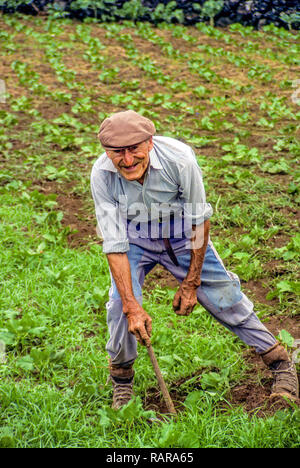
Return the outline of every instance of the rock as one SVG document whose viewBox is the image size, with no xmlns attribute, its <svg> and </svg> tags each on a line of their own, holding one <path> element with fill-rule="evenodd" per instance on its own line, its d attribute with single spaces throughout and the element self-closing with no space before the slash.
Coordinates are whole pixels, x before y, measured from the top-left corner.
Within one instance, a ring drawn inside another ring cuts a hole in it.
<svg viewBox="0 0 300 468">
<path fill-rule="evenodd" d="M 222 17 L 218 18 L 215 22 L 215 25 L 218 27 L 225 27 L 233 23 L 233 21 L 228 17 Z"/>
<path fill-rule="evenodd" d="M 267 20 L 263 18 L 264 19 L 261 19 L 259 20 L 257 25 L 257 29 L 261 29 L 263 26 L 267 25 Z"/>
<path fill-rule="evenodd" d="M 215 24 L 220 27 L 224 27 L 232 23 L 238 22 L 256 27 L 260 27 L 265 24 L 273 23 L 278 26 L 288 28 L 288 27 L 280 18 L 280 13 L 300 12 L 299 0 L 224 0 L 224 5 L 221 12 L 216 15 L 215 20 Z M 74 17 L 80 19 L 94 15 L 94 9 L 90 7 L 94 1 L 77 0 L 75 9 L 71 7 L 74 0 L 27 0 L 17 6 L 13 7 L 14 2 L 10 0 L 0 1 L 0 11 L 7 13 L 18 11 L 28 14 L 39 14 L 42 12 L 47 13 L 49 6 L 57 5 L 62 12 L 65 11 L 69 18 Z M 195 24 L 202 20 L 199 13 L 202 6 L 205 0 L 192 1 L 188 0 L 172 0 L 176 3 L 174 8 L 182 10 L 184 15 L 184 24 Z M 109 0 L 103 0 L 103 2 L 99 2 L 97 9 L 101 18 L 101 8 L 107 17 L 111 9 L 116 20 L 118 20 L 117 12 L 124 4 L 127 0 L 117 0 L 113 3 Z M 151 14 L 159 4 L 167 5 L 171 0 L 141 0 L 143 5 L 150 12 L 145 15 L 151 22 Z M 299 30 L 299 22 L 292 25 Z"/>
</svg>

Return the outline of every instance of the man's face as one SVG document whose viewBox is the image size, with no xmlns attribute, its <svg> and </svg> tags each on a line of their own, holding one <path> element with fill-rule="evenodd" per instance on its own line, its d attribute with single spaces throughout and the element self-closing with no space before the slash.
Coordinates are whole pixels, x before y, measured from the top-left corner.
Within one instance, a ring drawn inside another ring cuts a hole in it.
<svg viewBox="0 0 300 468">
<path fill-rule="evenodd" d="M 141 143 L 126 148 L 115 150 L 106 150 L 107 155 L 112 161 L 115 167 L 122 176 L 126 179 L 130 181 L 137 180 L 142 183 L 149 163 L 149 153 L 153 147 L 152 136 L 151 138 Z"/>
</svg>

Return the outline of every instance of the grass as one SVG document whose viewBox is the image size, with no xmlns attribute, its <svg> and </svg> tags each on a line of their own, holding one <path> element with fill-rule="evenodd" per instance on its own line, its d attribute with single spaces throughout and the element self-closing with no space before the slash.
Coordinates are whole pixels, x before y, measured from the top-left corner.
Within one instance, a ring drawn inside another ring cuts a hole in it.
<svg viewBox="0 0 300 468">
<path fill-rule="evenodd" d="M 137 399 L 118 414 L 110 409 L 111 387 L 107 383 L 107 356 L 105 350 L 107 335 L 105 306 L 110 281 L 107 263 L 98 240 L 74 230 L 95 224 L 89 182 L 91 166 L 101 152 L 96 136 L 100 120 L 116 110 L 132 108 L 154 120 L 158 133 L 183 139 L 194 146 L 204 177 L 208 198 L 214 208 L 212 235 L 215 245 L 227 266 L 238 274 L 251 297 L 262 320 L 289 320 L 296 327 L 299 287 L 297 273 L 299 257 L 298 213 L 299 197 L 299 142 L 297 138 L 299 106 L 292 98 L 299 54 L 295 33 L 270 27 L 257 31 L 235 25 L 223 30 L 204 25 L 193 27 L 162 25 L 158 29 L 148 24 L 93 24 L 12 15 L 1 17 L 1 75 L 5 80 L 8 95 L 5 103 L 0 104 L 1 130 L 0 215 L 2 288 L 0 292 L 0 341 L 6 346 L 0 357 L 0 447 L 176 447 L 296 447 L 299 443 L 299 410 L 296 404 L 278 411 L 259 407 L 249 415 L 244 407 L 231 402 L 230 392 L 236 385 L 248 382 L 252 364 L 245 357 L 246 347 L 210 317 L 199 305 L 189 318 L 179 318 L 172 312 L 171 305 L 175 290 L 158 282 L 145 290 L 144 303 L 154 322 L 153 344 L 164 376 L 180 411 L 175 421 L 158 414 L 157 383 L 145 349 L 139 346 L 139 358 L 135 365 Z M 264 383 L 264 375 L 256 375 L 256 390 Z M 71 246 L 70 239 L 77 235 L 81 242 Z M 75 225 L 68 226 L 70 214 L 76 219 Z"/>
</svg>

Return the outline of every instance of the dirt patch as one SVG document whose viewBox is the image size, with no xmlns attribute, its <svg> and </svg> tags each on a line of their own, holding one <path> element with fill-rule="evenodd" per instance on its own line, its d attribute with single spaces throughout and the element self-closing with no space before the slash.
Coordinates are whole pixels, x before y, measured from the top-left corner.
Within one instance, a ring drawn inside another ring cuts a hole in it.
<svg viewBox="0 0 300 468">
<path fill-rule="evenodd" d="M 257 280 L 249 280 L 249 281 L 243 284 L 242 285 L 242 290 L 247 294 L 249 294 L 249 298 L 254 301 L 263 304 L 271 306 L 275 306 L 277 304 L 278 300 L 275 298 L 271 300 L 267 300 L 266 297 L 269 291 L 262 283 L 261 281 Z"/>
<path fill-rule="evenodd" d="M 272 382 L 271 372 L 263 365 L 258 356 L 251 359 L 257 364 L 253 363 L 253 367 L 249 373 L 246 381 L 233 387 L 225 396 L 227 402 L 220 405 L 220 409 L 225 408 L 229 408 L 240 407 L 251 416 L 263 417 L 269 417 L 275 414 L 279 410 L 287 409 L 295 407 L 300 407 L 300 398 L 291 402 L 287 399 L 279 397 L 270 398 Z M 201 378 L 199 372 L 173 383 L 169 392 L 177 412 L 185 410 L 184 402 L 189 393 L 176 390 L 181 384 L 195 376 L 199 375 L 199 380 L 196 381 L 194 388 L 189 391 L 201 390 Z M 146 410 L 152 410 L 160 414 L 164 414 L 168 413 L 168 409 L 160 391 L 157 387 L 151 387 L 147 392 L 144 402 L 144 406 Z M 298 373 L 298 379 L 300 382 L 300 376 Z M 257 382 L 258 374 L 260 376 Z"/>
<path fill-rule="evenodd" d="M 153 387 L 147 390 L 147 394 L 144 400 L 144 404 L 143 405 L 146 410 L 151 410 L 157 414 L 158 418 L 160 414 L 163 415 L 168 413 L 168 409 L 165 402 L 159 389 L 155 387 Z M 177 412 L 183 411 L 185 407 L 184 407 L 183 403 L 187 395 L 181 395 L 177 392 L 172 390 L 169 392 L 175 408 Z"/>
<path fill-rule="evenodd" d="M 68 243 L 71 248 L 76 248 L 86 246 L 91 241 L 101 243 L 96 233 L 96 227 L 95 218 L 87 214 L 83 202 L 82 197 L 73 192 L 74 182 L 70 182 L 61 187 L 56 181 L 40 181 L 35 186 L 40 191 L 45 194 L 55 193 L 57 196 L 58 209 L 64 212 L 64 216 L 62 222 L 63 227 L 69 227 L 71 230 L 67 237 Z"/>
<path fill-rule="evenodd" d="M 170 273 L 163 267 L 160 265 L 156 265 L 153 269 L 148 275 L 145 280 L 143 288 L 148 292 L 152 292 L 150 291 L 157 286 L 159 286 L 162 288 L 167 288 L 174 289 L 178 287 L 179 283 L 174 276 Z"/>
<path fill-rule="evenodd" d="M 295 400 L 293 403 L 288 400 L 280 397 L 270 398 L 271 381 L 262 381 L 262 386 L 249 383 L 238 386 L 233 389 L 229 400 L 229 404 L 235 406 L 242 406 L 247 413 L 259 417 L 267 417 L 271 416 L 276 412 L 280 410 L 292 408 L 294 404 L 300 408 L 300 399 Z"/>
<path fill-rule="evenodd" d="M 271 389 L 273 379 L 272 374 L 269 370 L 263 363 L 259 355 L 253 349 L 247 349 L 244 354 L 246 360 L 251 366 L 244 382 L 233 387 L 227 395 L 228 404 L 232 406 L 242 406 L 247 413 L 261 417 L 265 417 L 273 415 L 277 411 L 283 409 L 290 408 L 292 405 L 288 400 L 278 397 L 270 399 Z M 291 319 L 286 324 L 286 329 L 295 337 L 299 336 L 299 325 Z M 268 329 L 273 333 L 281 327 L 279 318 L 272 318 L 268 325 Z M 300 407 L 300 398 L 295 401 L 296 406 Z M 298 379 L 300 382 L 300 376 L 298 373 Z"/>
<path fill-rule="evenodd" d="M 278 316 L 272 316 L 267 319 L 264 323 L 268 329 L 273 335 L 278 336 L 280 331 L 283 329 L 288 331 L 292 335 L 294 339 L 300 339 L 300 315 L 294 317 Z"/>
<path fill-rule="evenodd" d="M 69 226 L 72 231 L 68 236 L 68 242 L 70 246 L 74 248 L 86 245 L 89 241 L 96 241 L 100 242 L 96 234 L 95 224 L 91 222 L 88 223 L 84 221 L 79 219 L 81 215 L 83 216 L 85 215 L 81 199 L 74 196 L 59 194 L 57 200 L 64 212 L 64 217 L 61 223 L 65 226 Z"/>
<path fill-rule="evenodd" d="M 270 398 L 271 391 L 272 379 L 262 379 L 261 383 L 257 383 L 249 382 L 238 385 L 231 390 L 226 397 L 227 403 L 220 405 L 220 409 L 224 408 L 241 407 L 251 416 L 255 416 L 261 418 L 265 418 L 274 415 L 277 411 L 292 408 L 296 406 L 300 408 L 300 398 L 291 402 L 287 399 L 279 397 Z M 145 409 L 154 411 L 158 414 L 163 415 L 169 413 L 160 391 L 156 388 L 149 388 L 146 397 L 144 400 L 144 405 Z M 170 393 L 174 406 L 177 412 L 184 411 L 185 407 L 184 402 L 188 394 L 184 394 L 171 390 Z M 197 389 L 201 388 L 200 384 Z"/>
<path fill-rule="evenodd" d="M 274 399 L 270 399 L 271 389 L 273 379 L 270 371 L 264 364 L 260 356 L 251 348 L 247 348 L 244 352 L 244 359 L 250 365 L 244 381 L 231 388 L 225 397 L 227 402 L 222 407 L 242 407 L 250 416 L 265 417 L 271 417 L 276 411 L 293 407 L 294 404 L 285 399 L 278 397 Z M 198 369 L 195 373 L 172 383 L 169 387 L 172 400 L 177 411 L 183 411 L 184 407 L 183 403 L 188 395 L 186 391 L 180 390 L 180 386 L 193 377 L 198 376 L 191 391 L 197 390 L 201 390 L 201 376 L 204 369 Z M 299 317 L 294 318 L 282 317 L 271 317 L 266 325 L 269 330 L 276 336 L 283 327 L 296 339 L 300 337 Z M 157 387 L 152 387 L 148 389 L 144 402 L 145 408 L 165 415 L 168 411 L 161 393 Z M 300 408 L 300 398 L 293 403 Z M 300 374 L 298 374 L 298 379 L 300 383 Z"/>
</svg>

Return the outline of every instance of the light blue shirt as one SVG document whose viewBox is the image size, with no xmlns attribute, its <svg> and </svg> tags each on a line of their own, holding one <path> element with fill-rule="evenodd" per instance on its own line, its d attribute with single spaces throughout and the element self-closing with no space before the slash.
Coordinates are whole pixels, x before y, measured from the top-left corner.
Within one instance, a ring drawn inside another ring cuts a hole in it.
<svg viewBox="0 0 300 468">
<path fill-rule="evenodd" d="M 197 162 L 195 154 L 191 147 L 180 141 L 170 137 L 154 136 L 153 140 L 154 146 L 149 155 L 150 160 L 143 185 L 136 181 L 129 181 L 122 177 L 105 152 L 94 163 L 91 174 L 91 190 L 94 201 L 98 226 L 103 238 L 103 253 L 120 253 L 128 251 L 130 242 L 134 243 L 137 238 L 156 238 L 168 237 L 183 238 L 183 233 L 188 236 L 192 225 L 198 225 L 210 218 L 213 212 L 211 205 L 206 203 L 206 199 L 201 170 Z M 170 213 L 174 215 L 170 232 Z"/>
</svg>

